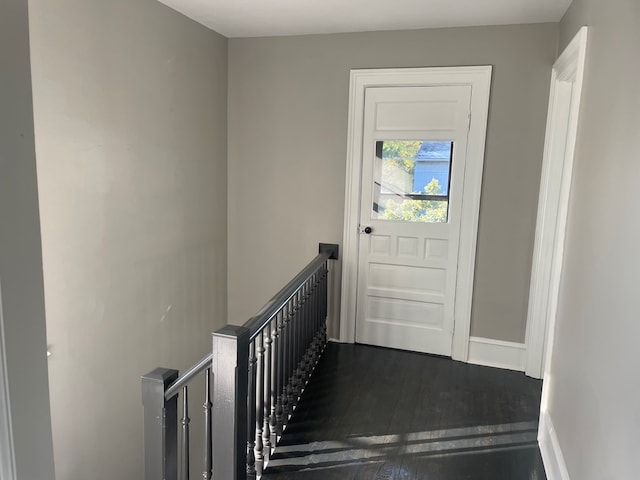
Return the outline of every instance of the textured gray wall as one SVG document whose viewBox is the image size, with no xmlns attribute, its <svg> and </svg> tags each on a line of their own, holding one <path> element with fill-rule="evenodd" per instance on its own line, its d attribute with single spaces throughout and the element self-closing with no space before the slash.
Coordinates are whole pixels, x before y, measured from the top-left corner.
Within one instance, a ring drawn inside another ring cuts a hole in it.
<svg viewBox="0 0 640 480">
<path fill-rule="evenodd" d="M 184 369 L 211 348 L 210 332 L 226 321 L 226 142 L 227 40 L 153 0 L 31 0 L 30 4 L 36 145 L 41 214 L 48 341 L 52 352 L 49 363 L 55 460 L 58 480 L 110 479 L 139 480 L 142 476 L 142 414 L 139 376 L 158 366 Z M 193 412 L 200 412 L 201 397 L 193 392 Z M 198 423 L 194 422 L 194 438 L 199 440 Z"/>
<path fill-rule="evenodd" d="M 589 37 L 566 238 L 563 274 L 551 368 L 549 409 L 572 480 L 637 479 L 639 469 L 640 389 L 637 368 L 637 344 L 640 337 L 640 305 L 638 298 L 640 263 L 640 224 L 637 217 L 640 204 L 640 110 L 638 47 L 640 43 L 640 3 L 636 0 L 575 0 L 560 24 L 562 49 L 582 25 L 589 25 Z M 608 198 L 598 196 L 602 192 L 615 194 Z"/>
<path fill-rule="evenodd" d="M 0 441 L 0 477 L 10 479 L 11 461 L 6 457 L 11 455 L 5 414 L 7 409 L 13 429 L 13 443 L 17 480 L 54 480 L 47 370 L 45 315 L 41 248 L 31 87 L 27 3 L 20 0 L 7 0 L 0 3 L 0 343 L 0 366 L 3 370 L 0 377 L 6 383 L 0 386 L 1 425 Z"/>
<path fill-rule="evenodd" d="M 518 342 L 524 341 L 530 273 L 551 66 L 557 53 L 557 24 L 526 25 L 266 38 L 233 39 L 229 40 L 229 256 L 228 277 L 230 319 L 239 323 L 250 316 L 315 254 L 318 241 L 342 242 L 346 158 L 349 69 L 358 68 L 476 65 L 494 65 L 479 232 L 475 288 L 472 318 L 472 335 Z"/>
</svg>

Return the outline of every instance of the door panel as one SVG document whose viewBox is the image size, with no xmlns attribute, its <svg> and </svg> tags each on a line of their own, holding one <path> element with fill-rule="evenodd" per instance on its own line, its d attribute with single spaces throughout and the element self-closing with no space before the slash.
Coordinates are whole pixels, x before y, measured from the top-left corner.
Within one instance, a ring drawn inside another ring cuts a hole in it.
<svg viewBox="0 0 640 480">
<path fill-rule="evenodd" d="M 430 102 L 420 102 L 402 103 L 398 102 L 388 103 L 381 103 L 377 104 L 375 127 L 378 132 L 390 131 L 422 131 L 426 130 L 437 131 L 455 129 L 456 115 L 456 103 L 446 102 L 428 101 Z"/>
<path fill-rule="evenodd" d="M 380 294 L 393 294 L 397 297 L 417 300 L 444 296 L 446 289 L 446 270 L 423 267 L 419 267 L 387 263 L 379 264 L 369 262 L 369 289 Z"/>
<path fill-rule="evenodd" d="M 359 252 L 356 315 L 356 342 L 451 356 L 456 278 L 464 176 L 471 93 L 471 86 L 435 86 L 431 87 L 398 87 L 368 88 L 365 93 Z"/>
</svg>

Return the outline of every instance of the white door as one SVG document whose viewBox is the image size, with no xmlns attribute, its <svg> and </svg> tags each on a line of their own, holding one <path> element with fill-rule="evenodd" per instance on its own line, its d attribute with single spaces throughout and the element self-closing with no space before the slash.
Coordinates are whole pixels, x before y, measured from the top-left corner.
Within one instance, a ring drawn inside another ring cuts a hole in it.
<svg viewBox="0 0 640 480">
<path fill-rule="evenodd" d="M 456 86 L 398 87 L 378 87 L 365 89 L 362 155 L 362 171 L 356 311 L 356 342 L 429 353 L 451 356 L 464 179 L 471 104 L 471 85 Z"/>
</svg>

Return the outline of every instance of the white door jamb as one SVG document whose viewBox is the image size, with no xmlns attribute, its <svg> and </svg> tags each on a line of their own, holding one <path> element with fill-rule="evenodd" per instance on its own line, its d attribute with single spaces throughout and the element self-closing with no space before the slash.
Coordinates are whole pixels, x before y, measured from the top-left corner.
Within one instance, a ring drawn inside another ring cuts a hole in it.
<svg viewBox="0 0 640 480">
<path fill-rule="evenodd" d="M 551 86 L 538 209 L 530 288 L 525 344 L 527 349 L 525 373 L 531 377 L 542 378 L 548 367 L 552 347 L 562 267 L 565 234 L 575 147 L 587 41 L 587 27 L 582 27 L 554 64 L 552 72 Z"/>
<path fill-rule="evenodd" d="M 0 478 L 4 480 L 16 480 L 16 475 L 15 454 L 13 440 L 13 427 L 12 429 L 10 402 L 7 373 L 6 368 L 4 327 L 1 283 L 0 285 Z"/>
</svg>

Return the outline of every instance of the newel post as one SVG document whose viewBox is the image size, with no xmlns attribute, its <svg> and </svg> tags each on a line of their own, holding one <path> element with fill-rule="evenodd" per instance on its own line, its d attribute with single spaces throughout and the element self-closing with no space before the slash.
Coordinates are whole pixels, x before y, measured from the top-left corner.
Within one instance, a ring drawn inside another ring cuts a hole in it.
<svg viewBox="0 0 640 480">
<path fill-rule="evenodd" d="M 144 444 L 144 480 L 177 480 L 177 441 L 178 437 L 177 426 L 178 412 L 177 395 L 165 401 L 165 389 L 178 378 L 178 371 L 164 368 L 158 368 L 142 377 L 142 389 Z"/>
<path fill-rule="evenodd" d="M 249 329 L 242 327 L 228 325 L 213 333 L 213 358 L 212 362 L 213 384 L 213 478 L 223 480 L 245 480 L 247 460 L 247 410 Z"/>
</svg>

